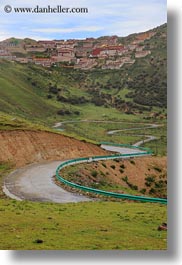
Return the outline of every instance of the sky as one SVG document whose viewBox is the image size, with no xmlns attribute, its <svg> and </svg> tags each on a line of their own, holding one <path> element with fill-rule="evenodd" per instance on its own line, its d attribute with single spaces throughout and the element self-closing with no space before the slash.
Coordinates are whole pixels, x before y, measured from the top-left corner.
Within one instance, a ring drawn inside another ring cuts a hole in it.
<svg viewBox="0 0 182 265">
<path fill-rule="evenodd" d="M 132 33 L 143 32 L 167 22 L 167 7 L 166 0 L 31 0 L 27 1 L 23 0 L 0 0 L 0 41 L 11 37 L 24 38 L 29 37 L 37 40 L 50 39 L 73 39 L 71 38 L 82 39 L 88 37 L 97 37 L 109 35 L 127 36 Z M 63 7 L 76 8 L 84 7 L 88 9 L 88 13 L 69 13 L 65 14 L 61 13 L 15 13 L 14 11 L 7 13 L 3 10 L 7 4 L 13 8 L 22 7 L 29 7 L 34 8 L 38 5 L 40 7 L 48 7 L 46 6 L 56 7 L 59 5 Z"/>
</svg>

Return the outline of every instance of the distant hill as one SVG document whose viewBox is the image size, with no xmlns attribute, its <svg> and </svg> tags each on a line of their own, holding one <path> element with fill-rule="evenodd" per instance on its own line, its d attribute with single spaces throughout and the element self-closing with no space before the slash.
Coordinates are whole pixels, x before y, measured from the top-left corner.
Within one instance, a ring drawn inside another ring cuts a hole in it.
<svg viewBox="0 0 182 265">
<path fill-rule="evenodd" d="M 12 37 L 12 38 L 7 39 L 1 42 L 3 43 L 4 42 L 8 43 L 21 44 L 33 44 L 37 43 L 37 41 L 32 39 L 28 38 L 23 39 L 17 38 Z"/>
<path fill-rule="evenodd" d="M 134 109 L 138 106 L 156 106 L 162 108 L 167 108 L 167 23 L 161 26 L 154 29 L 155 35 L 151 39 L 143 41 L 146 48 L 150 49 L 151 54 L 144 58 L 138 58 L 134 64 L 130 66 L 123 66 L 120 70 L 102 71 L 93 71 L 88 74 L 86 84 L 87 88 L 89 83 L 95 95 L 102 95 L 102 99 L 108 98 L 108 94 L 112 96 L 110 100 L 114 105 L 124 109 L 124 106 L 129 109 L 129 111 Z M 136 39 L 136 35 L 142 35 L 140 34 L 134 34 L 125 38 L 121 38 L 122 42 L 127 42 Z"/>
<path fill-rule="evenodd" d="M 103 108 L 116 109 L 120 112 L 128 114 L 140 114 L 144 116 L 152 111 L 159 112 L 164 111 L 167 106 L 167 25 L 165 24 L 150 31 L 155 33 L 153 37 L 144 41 L 144 46 L 152 52 L 144 58 L 137 58 L 135 63 L 131 65 L 125 65 L 120 69 L 95 69 L 87 70 L 74 69 L 60 65 L 56 67 L 45 68 L 30 63 L 25 65 L 14 62 L 8 62 L 4 60 L 0 60 L 0 111 L 16 114 L 33 119 L 38 119 L 43 120 L 49 118 L 57 120 L 59 116 L 73 118 L 83 114 L 87 110 L 95 106 Z M 119 40 L 123 43 L 136 39 L 137 34 L 134 34 Z M 23 42 L 29 43 L 35 41 L 30 39 L 24 39 Z M 9 40 L 10 42 L 15 41 L 23 41 L 14 38 Z"/>
<path fill-rule="evenodd" d="M 140 59 L 142 60 L 136 62 L 136 64 L 132 66 L 130 70 L 131 74 L 131 79 L 127 83 L 127 87 L 132 91 L 126 95 L 130 98 L 133 98 L 134 102 L 143 105 L 165 107 L 167 107 L 167 26 L 166 24 L 153 30 L 157 33 L 149 40 L 145 40 L 145 46 L 151 50 L 151 55 L 145 59 Z"/>
</svg>

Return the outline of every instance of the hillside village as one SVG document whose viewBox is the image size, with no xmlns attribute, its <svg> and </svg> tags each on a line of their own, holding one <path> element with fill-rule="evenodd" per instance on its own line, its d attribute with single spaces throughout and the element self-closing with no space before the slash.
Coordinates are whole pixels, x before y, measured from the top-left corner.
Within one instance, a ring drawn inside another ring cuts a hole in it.
<svg viewBox="0 0 182 265">
<path fill-rule="evenodd" d="M 13 38 L 0 42 L 0 59 L 5 59 L 11 61 L 16 61 L 23 64 L 32 63 L 46 67 L 50 67 L 53 65 L 61 65 L 65 67 L 70 67 L 76 69 L 81 69 L 88 70 L 93 68 L 110 69 L 120 69 L 125 64 L 130 65 L 134 64 L 137 59 L 145 57 L 151 53 L 150 47 L 145 45 L 145 41 L 153 37 L 157 33 L 154 31 L 148 31 L 148 32 L 137 34 L 131 41 L 126 44 L 122 44 L 121 39 L 117 36 L 108 36 L 97 38 L 88 38 L 81 40 L 74 39 L 64 40 L 45 40 L 37 41 L 30 39 L 26 39 L 22 40 Z"/>
</svg>

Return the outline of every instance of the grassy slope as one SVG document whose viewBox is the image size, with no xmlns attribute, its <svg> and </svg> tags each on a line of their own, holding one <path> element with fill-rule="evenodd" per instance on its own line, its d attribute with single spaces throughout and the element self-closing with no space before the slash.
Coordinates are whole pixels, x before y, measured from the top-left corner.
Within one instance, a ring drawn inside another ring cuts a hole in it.
<svg viewBox="0 0 182 265">
<path fill-rule="evenodd" d="M 0 110 L 5 112 L 17 114 L 31 119 L 38 118 L 42 118 L 54 113 L 56 108 L 48 105 L 44 98 L 43 98 L 35 92 L 33 86 L 27 82 L 27 79 L 30 74 L 30 69 L 29 71 L 28 66 L 24 66 L 12 63 L 6 62 L 1 62 L 0 65 Z"/>
<path fill-rule="evenodd" d="M 79 135 L 85 138 L 92 140 L 96 142 L 100 142 L 105 141 L 119 143 L 133 144 L 142 139 L 146 139 L 144 135 L 152 135 L 157 137 L 158 139 L 154 141 L 146 143 L 141 146 L 149 147 L 153 150 L 154 154 L 162 156 L 166 155 L 167 151 L 167 147 L 166 138 L 167 132 L 166 123 L 162 124 L 163 126 L 156 128 L 146 129 L 147 125 L 140 123 L 137 116 L 129 116 L 130 120 L 126 121 L 123 114 L 117 117 L 124 121 L 121 123 L 91 123 L 87 122 L 73 123 L 68 123 L 63 126 L 67 132 L 72 132 L 73 136 Z M 142 128 L 139 130 L 134 130 L 118 132 L 118 133 L 111 135 L 107 135 L 107 131 L 111 130 L 124 129 L 127 128 Z M 107 119 L 104 115 L 102 119 Z"/>
<path fill-rule="evenodd" d="M 92 202 L 61 204 L 43 203 L 23 201 L 19 202 L 5 197 L 0 189 L 0 210 L 1 214 L 0 221 L 0 230 L 1 236 L 0 245 L 0 249 L 13 249 L 17 250 L 30 249 L 35 250 L 48 249 L 52 250 L 59 249 L 84 249 L 88 250 L 101 249 L 141 250 L 163 250 L 167 249 L 167 235 L 166 231 L 158 231 L 157 228 L 162 222 L 166 222 L 167 214 L 167 208 L 165 205 L 145 203 L 123 202 Z M 2 176 L 8 173 L 12 170 L 12 165 L 6 164 L 0 164 L 0 183 L 2 186 Z M 37 243 L 37 240 L 42 240 L 42 243 Z"/>
<path fill-rule="evenodd" d="M 71 105 L 68 103 L 64 103 L 56 101 L 56 95 L 50 100 L 47 99 L 48 89 L 48 85 L 51 81 L 53 84 L 58 83 L 58 88 L 62 89 L 64 95 L 69 96 L 85 96 L 87 99 L 89 96 L 81 85 L 80 89 L 77 81 L 78 73 L 60 69 L 51 72 L 44 68 L 30 65 L 20 65 L 15 63 L 1 62 L 0 65 L 0 117 L 3 111 L 12 115 L 12 119 L 16 118 L 13 122 L 9 117 L 9 126 L 1 126 L 1 128 L 11 129 L 16 126 L 17 116 L 20 116 L 37 123 L 41 123 L 49 126 L 54 124 L 55 122 L 63 120 L 82 119 L 90 119 L 120 121 L 141 121 L 143 116 L 129 115 L 123 113 L 111 107 L 107 108 L 103 106 L 95 106 L 94 104 L 88 103 L 77 105 Z M 93 133 L 98 127 L 93 124 L 86 129 L 81 124 L 77 129 L 74 124 L 67 127 L 69 127 L 66 133 L 75 137 L 80 137 L 95 141 L 100 141 L 105 133 L 106 128 L 102 131 L 102 135 Z M 129 143 L 134 142 L 139 138 L 131 136 L 113 136 L 114 139 L 119 142 L 124 142 Z M 56 114 L 59 108 L 71 110 L 72 115 L 68 115 L 60 116 Z M 73 115 L 74 111 L 79 111 L 81 115 Z M 82 73 L 81 77 L 86 77 L 86 73 Z M 23 128 L 18 123 L 16 127 Z M 32 85 L 33 82 L 37 85 Z"/>
<path fill-rule="evenodd" d="M 1 237 L 0 248 L 3 249 L 90 249 L 117 249 L 130 250 L 134 249 L 138 250 L 157 249 L 166 249 L 166 231 L 157 231 L 157 227 L 166 220 L 166 207 L 158 204 L 138 203 L 88 202 L 90 203 L 65 204 L 36 203 L 26 202 L 19 202 L 11 200 L 1 200 L 1 204 L 0 208 L 1 214 L 1 219 L 0 223 L 1 229 Z M 43 243 L 36 243 L 37 239 L 43 240 Z"/>
<path fill-rule="evenodd" d="M 10 115 L 0 111 L 0 130 L 20 130 L 35 130 L 50 131 L 54 131 L 54 130 L 44 126 L 43 125 L 38 123 L 34 123 L 26 119 L 20 117 L 16 115 Z"/>
<path fill-rule="evenodd" d="M 93 71 L 88 74 L 87 79 L 92 84 L 98 87 L 101 91 L 105 93 L 114 95 L 119 96 L 126 101 L 133 101 L 138 104 L 151 106 L 155 106 L 162 107 L 166 108 L 167 100 L 166 96 L 167 92 L 167 62 L 166 64 L 167 56 L 167 36 L 166 38 L 167 30 L 167 25 L 165 24 L 153 30 L 157 33 L 151 39 L 144 42 L 144 49 L 150 50 L 152 53 L 144 58 L 136 59 L 136 62 L 132 66 L 125 65 L 119 70 L 115 70 L 111 71 L 105 70 Z M 133 41 L 134 34 L 128 37 L 120 39 L 121 43 L 128 43 L 127 40 Z M 106 85 L 108 81 L 110 84 L 109 86 L 106 91 Z M 113 84 L 116 84 L 115 89 L 113 88 Z M 127 95 L 128 92 L 130 92 L 128 96 Z"/>
<path fill-rule="evenodd" d="M 48 124 L 52 124 L 57 121 L 68 119 L 77 119 L 88 118 L 93 119 L 106 117 L 104 119 L 121 119 L 122 117 L 127 119 L 126 115 L 113 108 L 109 108 L 107 109 L 102 106 L 98 107 L 93 104 L 88 103 L 77 105 L 72 105 L 68 103 L 59 102 L 55 99 L 57 95 L 51 95 L 54 97 L 50 100 L 47 99 L 49 83 L 56 84 L 61 90 L 63 95 L 67 97 L 79 97 L 84 96 L 89 99 L 90 95 L 83 89 L 79 88 L 77 78 L 80 73 L 73 73 L 68 70 L 57 69 L 57 70 L 50 73 L 47 69 L 33 65 L 20 65 L 20 64 L 1 61 L 0 64 L 0 111 L 14 115 L 18 115 L 31 120 L 37 120 Z M 60 109 L 66 109 L 71 111 L 72 115 L 59 116 L 56 112 Z M 74 115 L 73 111 L 79 111 L 81 116 Z M 32 85 L 33 82 L 37 85 Z"/>
<path fill-rule="evenodd" d="M 30 202 L 26 201 L 20 202 L 5 197 L 0 189 L 0 210 L 1 214 L 0 221 L 0 230 L 1 236 L 0 245 L 0 249 L 84 249 L 108 249 L 137 250 L 158 249 L 162 250 L 167 248 L 167 233 L 164 231 L 158 231 L 157 228 L 162 222 L 166 222 L 167 215 L 166 210 L 166 206 L 157 204 L 126 202 L 95 202 L 70 204 L 58 204 Z M 7 174 L 12 170 L 13 166 L 8 164 L 0 164 L 0 181 L 1 187 L 3 181 L 2 177 Z M 43 243 L 36 243 L 38 239 L 43 240 Z"/>
<path fill-rule="evenodd" d="M 114 104 L 106 100 L 105 104 L 109 107 L 108 111 L 103 106 L 96 108 L 95 105 L 90 103 L 73 105 L 63 102 L 58 102 L 56 99 L 59 94 L 67 99 L 77 98 L 79 103 L 79 98 L 83 97 L 87 100 L 91 101 L 94 97 L 99 97 L 98 91 L 105 94 L 111 94 L 115 97 L 130 102 L 136 99 L 136 95 L 142 95 L 143 99 L 150 99 L 158 97 L 158 101 L 165 104 L 166 74 L 166 39 L 160 35 L 166 32 L 166 26 L 162 26 L 157 29 L 158 34 L 144 43 L 152 52 L 151 56 L 141 59 L 137 59 L 135 64 L 129 67 L 125 66 L 118 70 L 102 70 L 96 69 L 92 71 L 80 71 L 76 70 L 59 68 L 47 69 L 33 65 L 22 65 L 15 63 L 0 61 L 0 110 L 5 112 L 18 114 L 31 119 L 35 119 L 43 120 L 48 117 L 50 122 L 59 119 L 68 119 L 79 118 L 73 114 L 70 116 L 60 116 L 56 115 L 58 109 L 65 109 L 73 111 L 80 111 L 80 117 L 83 118 L 89 115 L 93 116 L 95 107 L 98 114 L 101 118 L 100 110 L 111 113 L 111 120 L 113 112 L 119 115 L 119 111 L 116 111 L 109 106 Z M 52 94 L 52 99 L 48 101 L 49 87 L 50 84 L 57 87 L 59 90 L 57 94 Z M 131 97 L 125 97 L 129 91 L 133 93 Z M 154 59 L 153 62 L 150 61 L 152 55 Z M 145 73 L 145 78 L 140 76 Z M 155 77 L 155 84 L 152 83 Z M 144 118 L 141 114 L 140 119 Z M 108 86 L 108 81 L 110 85 Z"/>
</svg>

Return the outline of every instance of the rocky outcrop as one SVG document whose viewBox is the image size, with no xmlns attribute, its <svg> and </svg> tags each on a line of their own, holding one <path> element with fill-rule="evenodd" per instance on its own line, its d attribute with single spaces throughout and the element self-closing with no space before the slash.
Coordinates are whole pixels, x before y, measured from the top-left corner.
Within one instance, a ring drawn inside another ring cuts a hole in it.
<svg viewBox="0 0 182 265">
<path fill-rule="evenodd" d="M 16 167 L 20 167 L 30 163 L 38 162 L 46 160 L 63 160 L 72 158 L 106 154 L 108 153 L 97 146 L 93 144 L 87 143 L 62 135 L 49 132 L 37 131 L 22 131 L 17 130 L 13 131 L 0 131 L 0 162 L 12 162 Z"/>
</svg>

